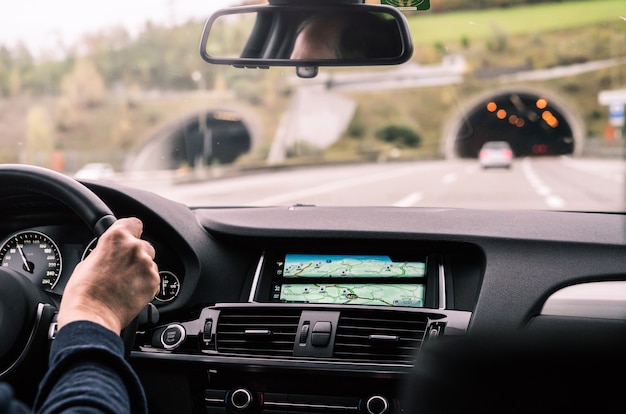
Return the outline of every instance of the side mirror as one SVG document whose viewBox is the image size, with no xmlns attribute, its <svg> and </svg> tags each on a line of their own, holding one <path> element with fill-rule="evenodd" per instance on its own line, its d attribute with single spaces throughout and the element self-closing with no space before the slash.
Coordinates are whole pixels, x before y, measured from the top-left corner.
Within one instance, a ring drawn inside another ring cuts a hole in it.
<svg viewBox="0 0 626 414">
<path fill-rule="evenodd" d="M 203 31 L 200 47 L 201 58 L 210 63 L 232 65 L 238 67 L 265 68 L 272 66 L 294 66 L 307 69 L 323 66 L 349 66 L 394 65 L 406 62 L 412 56 L 413 46 L 406 19 L 398 10 L 390 6 L 359 4 L 341 4 L 337 5 L 276 5 L 235 7 L 219 10 L 208 19 Z"/>
</svg>

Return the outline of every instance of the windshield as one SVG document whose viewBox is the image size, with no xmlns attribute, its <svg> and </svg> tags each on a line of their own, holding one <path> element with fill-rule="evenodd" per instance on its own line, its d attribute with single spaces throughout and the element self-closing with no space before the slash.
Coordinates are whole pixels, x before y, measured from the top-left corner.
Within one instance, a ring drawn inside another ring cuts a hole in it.
<svg viewBox="0 0 626 414">
<path fill-rule="evenodd" d="M 0 163 L 25 163 L 51 168 L 83 180 L 98 180 L 143 188 L 191 206 L 266 206 L 317 205 L 566 210 L 624 212 L 624 107 L 626 103 L 626 11 L 623 0 L 549 1 L 486 1 L 430 0 L 430 10 L 403 9 L 414 45 L 410 61 L 394 66 L 320 67 L 316 78 L 299 78 L 293 66 L 256 69 L 209 64 L 200 57 L 199 44 L 205 21 L 220 7 L 243 4 L 239 1 L 110 1 L 97 3 L 67 0 L 40 2 L 24 0 L 0 15 Z M 228 52 L 230 42 L 242 45 L 242 32 L 228 25 L 216 44 Z M 423 2 L 401 0 L 402 7 Z"/>
</svg>

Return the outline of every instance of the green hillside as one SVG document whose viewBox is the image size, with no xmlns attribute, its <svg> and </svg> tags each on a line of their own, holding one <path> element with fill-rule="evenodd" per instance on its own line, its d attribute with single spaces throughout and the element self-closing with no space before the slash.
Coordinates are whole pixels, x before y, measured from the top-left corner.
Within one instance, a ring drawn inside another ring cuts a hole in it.
<svg viewBox="0 0 626 414">
<path fill-rule="evenodd" d="M 626 8 L 623 0 L 590 0 L 511 7 L 507 8 L 496 8 L 488 10 L 469 10 L 446 13 L 416 13 L 408 18 L 410 27 L 415 43 L 419 45 L 465 38 L 472 40 L 488 38 L 493 35 L 494 31 L 503 31 L 510 35 L 527 34 L 531 35 L 558 30 L 573 29 L 590 25 L 624 21 L 619 17 L 626 15 Z M 588 6 L 593 3 L 593 7 Z"/>
</svg>

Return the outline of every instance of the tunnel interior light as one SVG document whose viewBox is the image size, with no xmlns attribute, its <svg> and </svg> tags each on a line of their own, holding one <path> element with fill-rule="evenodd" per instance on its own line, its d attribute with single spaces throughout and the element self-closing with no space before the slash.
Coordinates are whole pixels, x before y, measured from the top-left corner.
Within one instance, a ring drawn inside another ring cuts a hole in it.
<svg viewBox="0 0 626 414">
<path fill-rule="evenodd" d="M 495 112 L 497 109 L 497 104 L 495 102 L 491 101 L 487 103 L 486 107 L 489 112 Z"/>
<path fill-rule="evenodd" d="M 496 116 L 500 119 L 505 119 L 507 117 L 507 113 L 506 110 L 502 109 L 501 109 L 496 112 Z"/>
<path fill-rule="evenodd" d="M 545 109 L 547 106 L 547 100 L 543 98 L 538 98 L 536 102 L 536 107 L 539 109 Z"/>
<path fill-rule="evenodd" d="M 555 128 L 558 126 L 558 121 L 554 115 L 548 110 L 542 112 L 542 118 L 550 127 Z"/>
</svg>

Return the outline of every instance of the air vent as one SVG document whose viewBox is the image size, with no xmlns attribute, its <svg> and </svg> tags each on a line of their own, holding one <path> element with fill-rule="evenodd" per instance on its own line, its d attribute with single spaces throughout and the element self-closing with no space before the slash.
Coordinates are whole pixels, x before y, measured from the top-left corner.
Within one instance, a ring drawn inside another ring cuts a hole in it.
<svg viewBox="0 0 626 414">
<path fill-rule="evenodd" d="M 220 353 L 225 353 L 250 356 L 277 357 L 291 357 L 300 315 L 300 309 L 251 307 L 246 309 L 238 308 L 226 308 L 221 310 L 217 327 L 217 348 Z"/>
<path fill-rule="evenodd" d="M 346 310 L 341 312 L 338 329 L 336 333 L 334 355 L 335 359 L 364 362 L 412 364 L 422 344 L 429 319 L 424 315 L 409 312 L 391 311 Z"/>
</svg>

